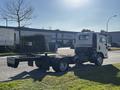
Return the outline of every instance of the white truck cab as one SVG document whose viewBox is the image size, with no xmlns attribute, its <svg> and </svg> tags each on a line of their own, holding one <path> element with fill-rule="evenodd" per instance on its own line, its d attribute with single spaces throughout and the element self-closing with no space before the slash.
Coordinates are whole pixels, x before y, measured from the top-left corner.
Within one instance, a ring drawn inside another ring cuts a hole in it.
<svg viewBox="0 0 120 90">
<path fill-rule="evenodd" d="M 81 61 L 77 59 L 85 59 L 85 61 L 87 60 L 91 62 L 96 64 L 97 65 L 102 65 L 103 61 L 103 59 L 108 57 L 107 51 L 108 53 L 107 44 L 107 37 L 104 35 L 100 33 L 90 32 L 81 32 L 77 34 L 76 37 L 75 48 L 75 52 L 78 58 L 76 59 L 79 61 Z"/>
</svg>

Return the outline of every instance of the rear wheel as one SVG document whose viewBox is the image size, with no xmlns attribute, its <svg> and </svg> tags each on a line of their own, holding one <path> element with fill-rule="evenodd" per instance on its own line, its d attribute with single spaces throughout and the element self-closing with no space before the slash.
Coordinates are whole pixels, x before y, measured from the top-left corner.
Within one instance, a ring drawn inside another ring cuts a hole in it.
<svg viewBox="0 0 120 90">
<path fill-rule="evenodd" d="M 98 66 L 102 66 L 103 62 L 103 56 L 100 54 L 98 54 L 95 60 L 95 65 Z"/>
<path fill-rule="evenodd" d="M 69 66 L 68 62 L 63 59 L 62 60 L 60 59 L 59 61 L 55 62 L 52 66 L 53 69 L 57 72 L 63 72 L 67 71 Z"/>
</svg>

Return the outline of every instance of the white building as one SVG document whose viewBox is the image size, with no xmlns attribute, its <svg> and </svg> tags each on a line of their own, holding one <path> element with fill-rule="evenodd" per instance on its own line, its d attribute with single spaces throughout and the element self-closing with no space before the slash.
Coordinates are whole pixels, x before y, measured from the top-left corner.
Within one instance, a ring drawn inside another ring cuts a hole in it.
<svg viewBox="0 0 120 90">
<path fill-rule="evenodd" d="M 14 37 L 13 41 L 14 43 L 12 44 L 19 44 L 19 31 L 21 31 L 21 36 L 26 36 L 37 35 L 41 35 L 41 34 L 46 36 L 50 49 L 55 49 L 57 47 L 61 47 L 63 45 L 72 44 L 70 43 L 74 44 L 75 40 L 75 37 L 77 32 L 62 31 L 60 30 L 53 30 L 41 29 L 29 28 L 21 27 L 23 28 L 12 27 L 8 27 L 0 26 L 0 33 L 2 32 L 6 32 L 6 30 L 15 34 L 10 34 L 4 33 L 2 34 L 7 34 L 7 37 L 3 37 L 7 39 L 8 37 L 12 38 L 10 37 Z M 1 41 L 0 43 L 2 43 Z"/>
<path fill-rule="evenodd" d="M 110 32 L 108 33 L 111 38 L 109 39 L 111 39 L 111 43 L 113 47 L 120 47 L 120 31 L 113 31 L 115 32 Z"/>
</svg>

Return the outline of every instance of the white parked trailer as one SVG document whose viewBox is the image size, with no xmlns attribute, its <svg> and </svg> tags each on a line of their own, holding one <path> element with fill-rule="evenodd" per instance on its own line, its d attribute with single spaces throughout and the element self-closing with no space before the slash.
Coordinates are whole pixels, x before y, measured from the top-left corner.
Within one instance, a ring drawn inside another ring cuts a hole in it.
<svg viewBox="0 0 120 90">
<path fill-rule="evenodd" d="M 0 46 L 13 46 L 16 42 L 16 33 L 14 29 L 0 28 Z"/>
</svg>

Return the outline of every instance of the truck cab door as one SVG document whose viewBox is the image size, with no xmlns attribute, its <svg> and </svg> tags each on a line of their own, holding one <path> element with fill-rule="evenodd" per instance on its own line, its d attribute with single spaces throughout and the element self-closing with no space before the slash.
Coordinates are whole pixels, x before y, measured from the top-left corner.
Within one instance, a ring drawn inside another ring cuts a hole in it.
<svg viewBox="0 0 120 90">
<path fill-rule="evenodd" d="M 107 44 L 107 40 L 106 36 L 98 34 L 97 37 L 97 52 L 99 52 L 103 54 L 104 58 L 107 58 L 108 56 L 108 51 Z"/>
</svg>

